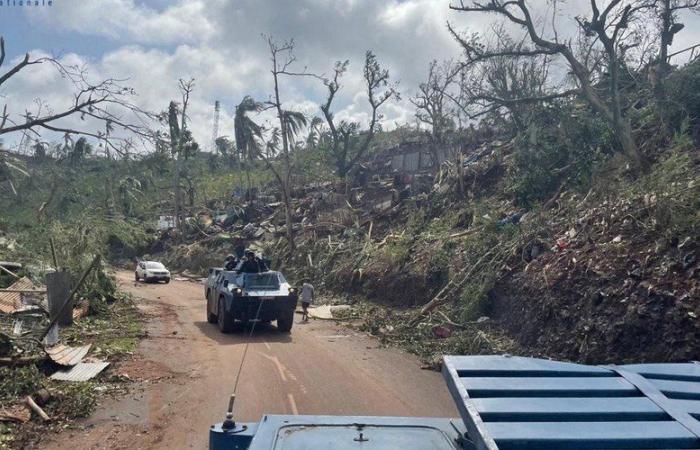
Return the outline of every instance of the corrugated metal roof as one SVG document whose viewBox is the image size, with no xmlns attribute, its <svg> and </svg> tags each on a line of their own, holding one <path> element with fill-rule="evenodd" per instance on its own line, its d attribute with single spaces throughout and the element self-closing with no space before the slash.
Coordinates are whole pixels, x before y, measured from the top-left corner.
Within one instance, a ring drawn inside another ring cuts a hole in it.
<svg viewBox="0 0 700 450">
<path fill-rule="evenodd" d="M 93 378 L 97 375 L 110 364 L 106 362 L 82 363 L 82 362 L 68 370 L 55 372 L 50 378 L 56 380 L 78 382 L 83 381 L 87 381 Z"/>
<path fill-rule="evenodd" d="M 68 366 L 73 366 L 81 362 L 88 352 L 92 345 L 90 344 L 78 347 L 72 347 L 60 344 L 50 348 L 46 348 L 45 351 L 53 361 L 61 365 Z"/>
<path fill-rule="evenodd" d="M 0 312 L 8 314 L 12 313 L 22 306 L 21 297 L 22 294 L 18 292 L 0 292 Z M 45 287 L 35 285 L 28 277 L 22 277 L 6 289 L 19 290 L 36 290 L 45 289 Z"/>
<path fill-rule="evenodd" d="M 530 358 L 502 356 L 447 356 L 444 361 L 443 372 L 469 434 L 478 450 L 512 450 L 619 449 L 700 449 L 700 365 L 691 363 L 681 364 L 644 364 L 608 367 L 591 366 Z"/>
</svg>

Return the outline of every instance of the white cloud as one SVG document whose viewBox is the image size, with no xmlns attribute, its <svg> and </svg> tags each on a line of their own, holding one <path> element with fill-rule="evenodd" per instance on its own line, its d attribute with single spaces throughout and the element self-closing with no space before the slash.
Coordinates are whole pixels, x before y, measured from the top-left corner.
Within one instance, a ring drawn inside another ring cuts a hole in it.
<svg viewBox="0 0 700 450">
<path fill-rule="evenodd" d="M 121 42 L 155 44 L 168 44 L 186 42 L 191 43 L 204 41 L 215 32 L 214 26 L 204 17 L 208 6 L 206 2 L 189 0 L 170 5 L 161 10 L 154 9 L 132 0 L 102 0 L 98 1 L 62 0 L 51 7 L 32 11 L 31 16 L 44 25 L 51 25 L 83 35 L 96 35 L 108 37 Z"/>
<path fill-rule="evenodd" d="M 31 19 L 35 25 L 73 32 L 78 40 L 100 35 L 113 41 L 113 49 L 86 61 L 95 75 L 129 78 L 128 84 L 137 89 L 139 106 L 152 110 L 165 110 L 171 99 L 179 99 L 177 79 L 195 77 L 196 85 L 190 109 L 190 124 L 197 140 L 206 148 L 211 137 L 213 105 L 218 98 L 222 103 L 220 133 L 231 135 L 233 108 L 247 93 L 259 100 L 267 100 L 272 90 L 268 49 L 260 34 L 273 34 L 281 39 L 294 38 L 296 43 L 297 69 L 329 74 L 336 60 L 350 59 L 350 66 L 334 105 L 337 119 L 368 122 L 369 111 L 361 73 L 366 49 L 374 51 L 382 65 L 389 69 L 393 80 L 400 80 L 401 101 L 388 104 L 383 108 L 385 127 L 413 121 L 413 108 L 408 99 L 425 76 L 429 61 L 460 57 L 460 50 L 446 29 L 448 19 L 457 28 L 471 32 L 484 30 L 493 23 L 494 16 L 450 12 L 448 0 L 307 0 L 287 1 L 259 0 L 182 0 L 175 2 L 152 0 L 148 4 L 134 0 L 107 0 L 97 1 L 61 0 L 60 7 L 34 12 Z M 8 99 L 15 105 L 29 104 L 36 95 L 58 103 L 71 98 L 60 82 L 43 69 L 29 68 Z M 326 95 L 325 87 L 316 79 L 305 77 L 282 77 L 282 96 L 285 106 L 319 115 L 318 105 Z M 581 3 L 559 1 L 562 24 L 558 31 L 564 35 L 571 30 L 574 16 L 584 7 Z M 695 43 L 698 34 L 690 25 L 699 22 L 695 18 L 677 38 L 677 46 Z M 532 0 L 534 9 L 541 18 L 551 3 L 544 0 Z M 69 53 L 63 58 L 86 59 Z M 21 36 L 7 36 L 13 40 L 21 41 Z M 259 119 L 270 121 L 270 114 Z"/>
</svg>

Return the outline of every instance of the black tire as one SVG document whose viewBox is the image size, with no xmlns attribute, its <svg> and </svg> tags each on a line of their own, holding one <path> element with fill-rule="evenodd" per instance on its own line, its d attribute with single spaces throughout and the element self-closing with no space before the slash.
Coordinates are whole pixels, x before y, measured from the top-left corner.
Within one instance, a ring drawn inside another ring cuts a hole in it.
<svg viewBox="0 0 700 450">
<path fill-rule="evenodd" d="M 169 284 L 170 280 L 170 278 L 166 278 L 165 280 L 165 284 Z"/>
<path fill-rule="evenodd" d="M 217 316 L 210 311 L 209 305 L 209 301 L 207 299 L 207 306 L 206 304 L 207 310 L 206 314 L 207 318 L 207 322 L 211 324 L 217 323 Z"/>
<path fill-rule="evenodd" d="M 140 278 L 139 277 L 138 272 L 135 272 L 135 281 L 138 282 L 139 282 Z"/>
<path fill-rule="evenodd" d="M 280 332 L 287 333 L 291 331 L 293 325 L 294 311 L 293 309 L 289 309 L 291 310 L 281 312 L 277 319 L 277 327 Z"/>
<path fill-rule="evenodd" d="M 223 333 L 228 333 L 232 330 L 234 323 L 234 319 L 228 314 L 226 314 L 224 304 L 224 299 L 220 298 L 218 302 L 217 317 L 217 322 L 219 330 Z"/>
</svg>

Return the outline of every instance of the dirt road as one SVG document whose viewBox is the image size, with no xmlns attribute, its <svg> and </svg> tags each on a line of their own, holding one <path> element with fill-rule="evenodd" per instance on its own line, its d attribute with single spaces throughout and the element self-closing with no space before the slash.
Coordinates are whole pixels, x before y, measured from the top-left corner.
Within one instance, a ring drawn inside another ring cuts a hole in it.
<svg viewBox="0 0 700 450">
<path fill-rule="evenodd" d="M 127 375 L 136 382 L 128 395 L 104 401 L 92 417 L 57 435 L 49 436 L 42 444 L 43 448 L 74 450 L 78 448 L 134 449 L 139 448 L 206 448 L 209 425 L 222 420 L 248 335 L 244 333 L 224 335 L 206 321 L 202 286 L 198 283 L 173 281 L 168 285 L 134 283 L 132 272 L 117 273 L 121 287 L 139 298 L 139 306 L 147 318 L 148 337 L 142 341 L 134 358 L 112 367 L 112 373 Z M 387 415 L 456 417 L 457 413 L 440 375 L 436 372 L 421 370 L 416 359 L 395 349 L 378 348 L 374 339 L 328 322 L 318 320 L 302 325 L 297 317 L 291 334 L 280 334 L 273 325 L 256 328 L 249 347 L 237 395 L 235 413 L 237 421 L 258 421 L 264 413 L 291 414 Z"/>
</svg>

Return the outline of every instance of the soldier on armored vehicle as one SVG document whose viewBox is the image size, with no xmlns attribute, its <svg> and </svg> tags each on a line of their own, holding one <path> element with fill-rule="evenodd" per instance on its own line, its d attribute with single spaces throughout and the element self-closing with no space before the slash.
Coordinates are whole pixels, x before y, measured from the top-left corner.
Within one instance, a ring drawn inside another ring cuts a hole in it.
<svg viewBox="0 0 700 450">
<path fill-rule="evenodd" d="M 256 273 L 265 272 L 269 270 L 265 262 L 261 259 L 255 256 L 253 251 L 248 250 L 245 254 L 245 259 L 238 269 L 237 271 L 240 273 Z"/>
</svg>

